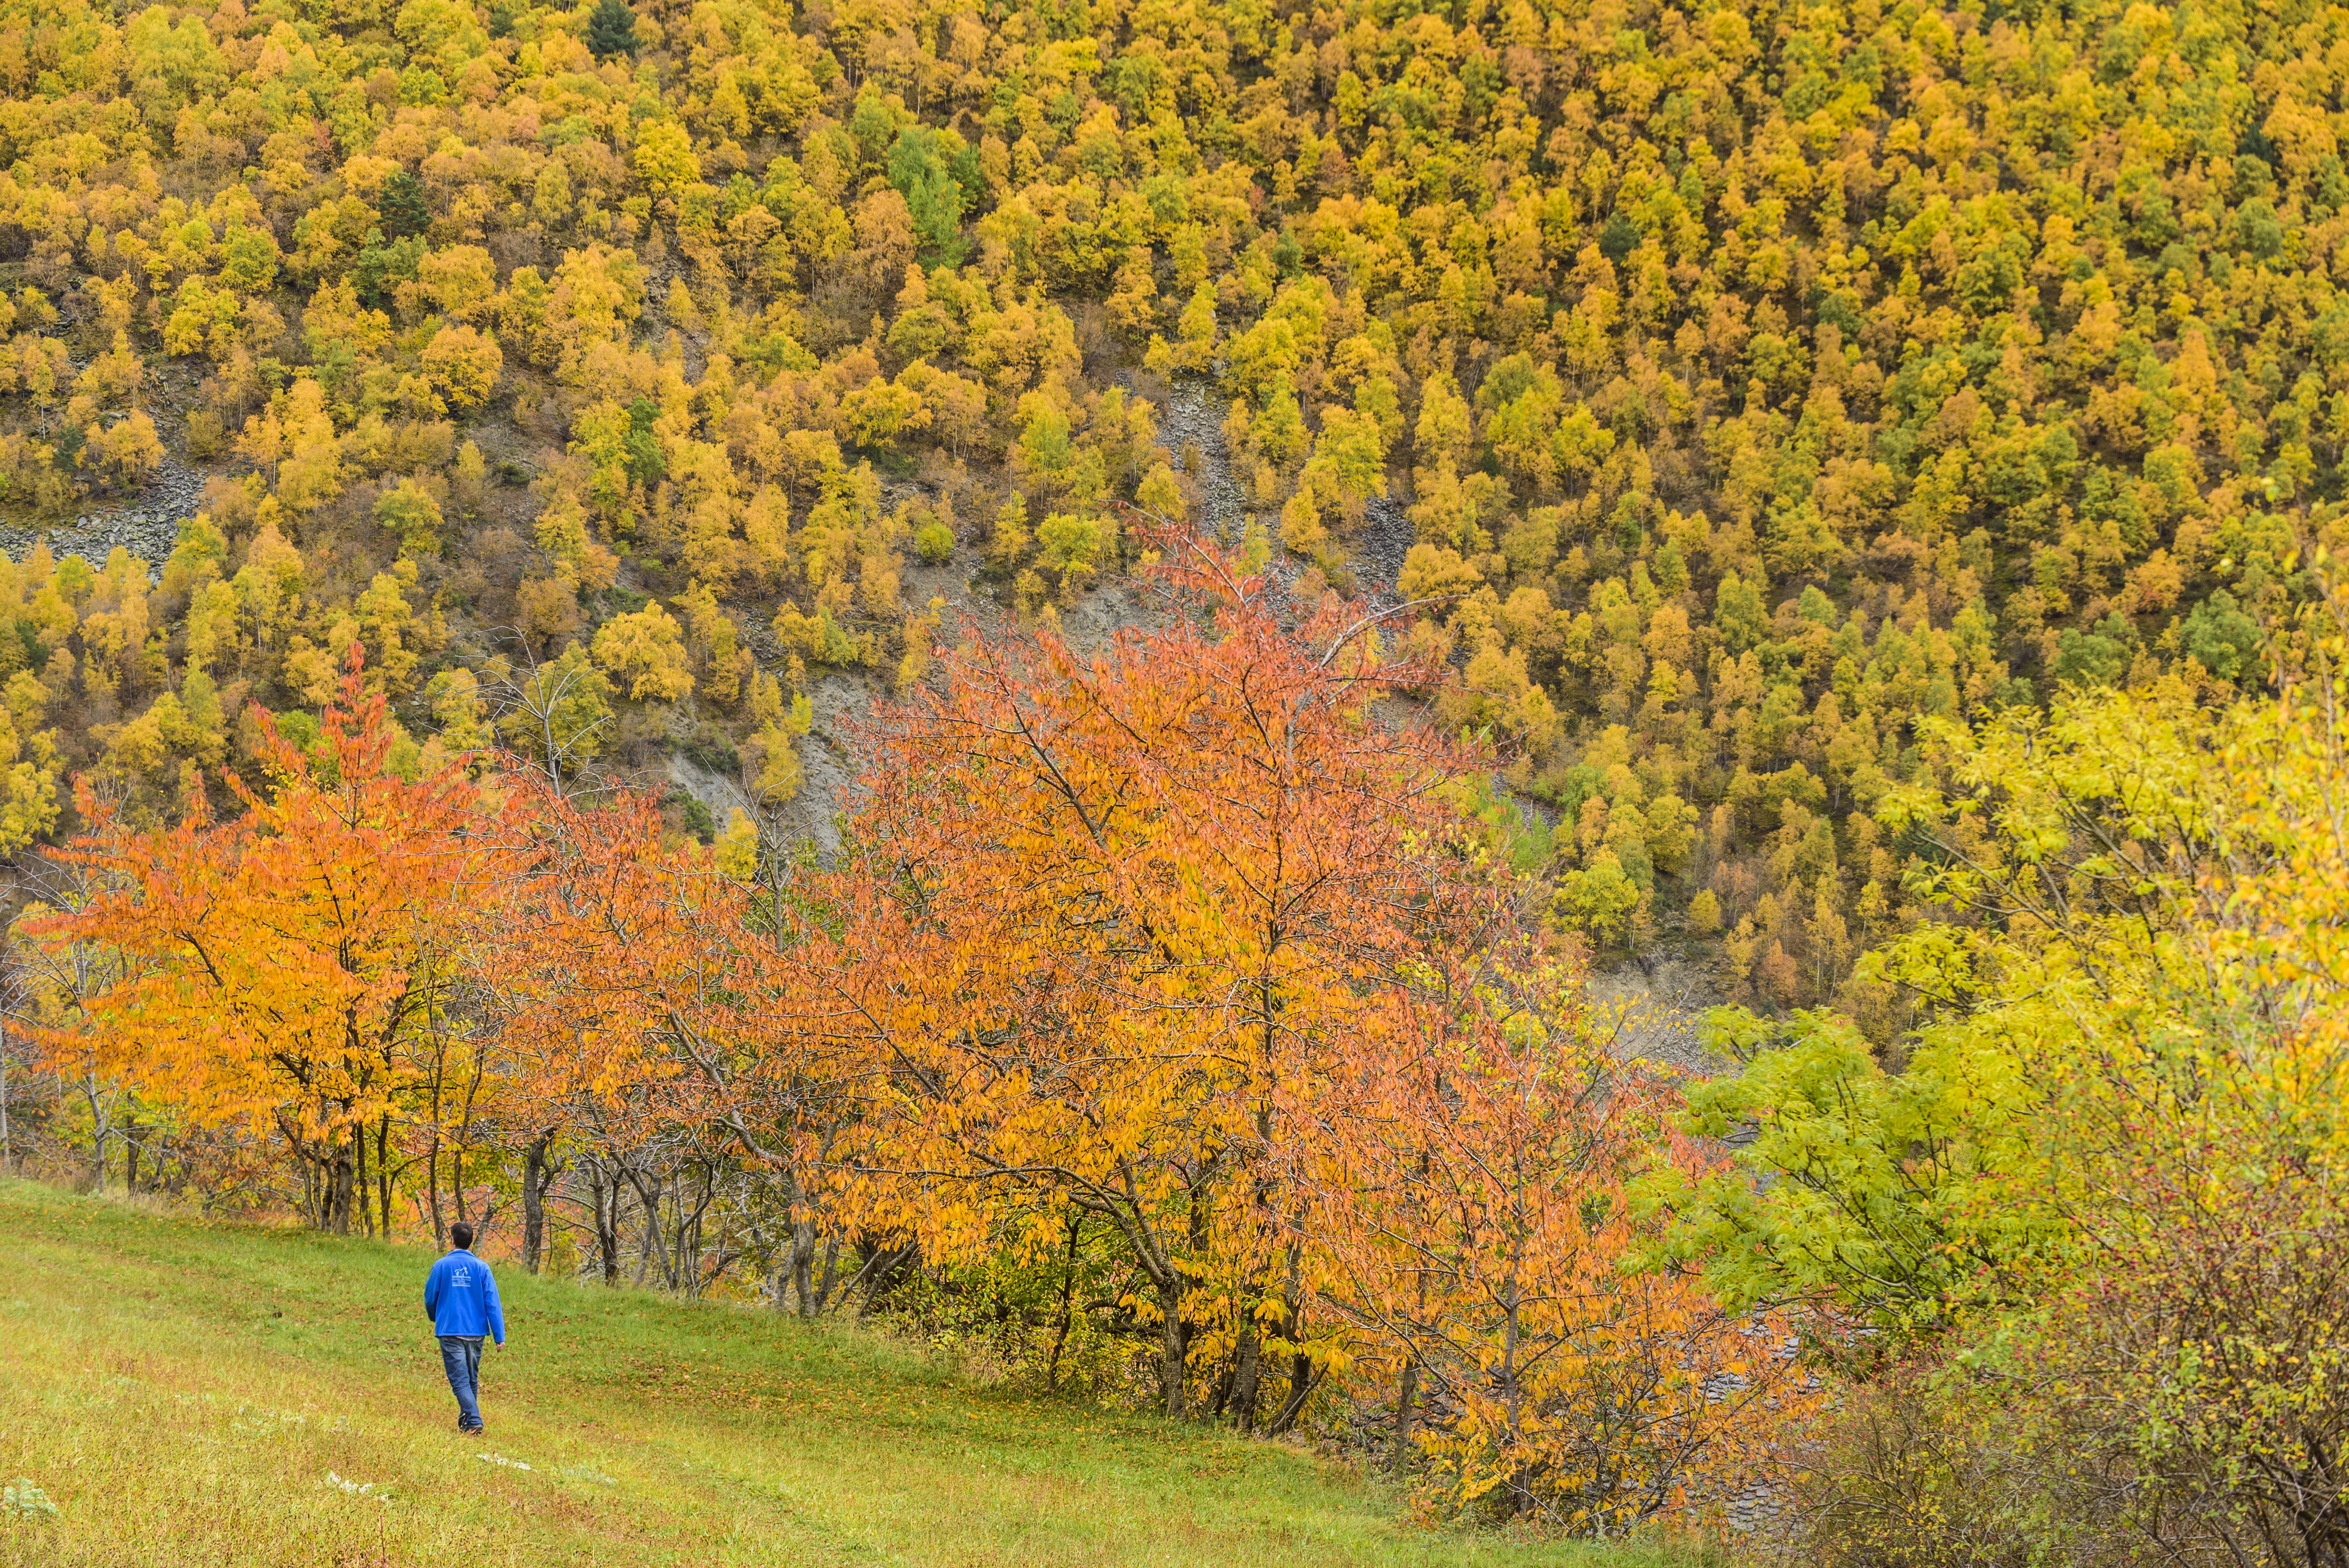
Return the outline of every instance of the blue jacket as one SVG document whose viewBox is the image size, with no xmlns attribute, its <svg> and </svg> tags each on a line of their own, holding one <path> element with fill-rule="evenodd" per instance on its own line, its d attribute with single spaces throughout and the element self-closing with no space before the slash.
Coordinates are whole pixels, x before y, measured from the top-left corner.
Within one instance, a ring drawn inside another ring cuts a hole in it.
<svg viewBox="0 0 2349 1568">
<path fill-rule="evenodd" d="M 424 1291 L 425 1313 L 434 1320 L 436 1336 L 480 1337 L 487 1335 L 502 1346 L 505 1332 L 496 1283 L 487 1264 L 467 1250 L 454 1250 L 437 1261 L 429 1274 Z"/>
</svg>

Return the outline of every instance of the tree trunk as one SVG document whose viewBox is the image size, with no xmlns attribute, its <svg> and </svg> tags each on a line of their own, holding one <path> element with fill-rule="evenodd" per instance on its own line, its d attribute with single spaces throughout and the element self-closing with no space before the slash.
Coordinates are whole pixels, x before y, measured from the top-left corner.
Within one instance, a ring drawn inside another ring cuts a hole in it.
<svg viewBox="0 0 2349 1568">
<path fill-rule="evenodd" d="M 1282 1407 L 1267 1429 L 1268 1435 L 1279 1436 L 1289 1430 L 1300 1415 L 1314 1384 L 1312 1358 L 1301 1353 L 1293 1355 L 1289 1375 L 1290 1388 Z M 1299 1342 L 1300 1316 L 1299 1307 L 1301 1256 L 1299 1244 L 1292 1241 L 1288 1250 L 1288 1279 L 1283 1305 L 1282 1323 L 1286 1336 L 1294 1343 Z"/>
<path fill-rule="evenodd" d="M 1506 1417 L 1506 1438 L 1514 1449 L 1520 1435 L 1520 1380 L 1518 1366 L 1520 1294 L 1517 1274 L 1518 1253 L 1516 1243 L 1513 1242 L 1504 1294 L 1505 1316 L 1503 1357 L 1500 1368 Z M 1521 1516 L 1531 1511 L 1532 1499 L 1521 1468 L 1511 1471 L 1507 1488 L 1512 1516 Z"/>
<path fill-rule="evenodd" d="M 356 1209 L 362 1233 L 371 1237 L 376 1233 L 372 1210 L 366 1131 L 363 1124 L 355 1121 L 350 1128 L 350 1138 L 353 1152 L 353 1174 Z"/>
<path fill-rule="evenodd" d="M 107 1191 L 109 1175 L 107 1144 L 110 1130 L 108 1118 L 102 1110 L 94 1076 L 86 1076 L 83 1084 L 83 1093 L 91 1112 L 94 1159 L 96 1172 L 96 1191 L 102 1196 Z"/>
<path fill-rule="evenodd" d="M 389 1147 L 389 1118 L 388 1112 L 381 1115 L 378 1124 L 376 1163 L 378 1205 L 383 1234 L 388 1240 L 390 1236 L 392 1207 L 391 1182 L 392 1171 Z"/>
<path fill-rule="evenodd" d="M 525 1166 L 522 1194 L 523 1209 L 523 1266 L 531 1274 L 540 1274 L 543 1256 L 544 1225 L 544 1195 L 553 1183 L 557 1168 L 551 1167 L 547 1156 L 555 1133 L 550 1129 L 531 1142 L 525 1150 Z"/>
<path fill-rule="evenodd" d="M 1073 1308 L 1073 1294 L 1077 1274 L 1077 1264 L 1083 1216 L 1081 1212 L 1071 1216 L 1061 1305 L 1061 1317 L 1052 1346 L 1048 1357 L 1047 1374 L 1048 1391 L 1056 1389 L 1058 1367 L 1072 1326 Z"/>
<path fill-rule="evenodd" d="M 637 1179 L 631 1171 L 628 1176 L 638 1194 L 643 1211 L 643 1224 L 639 1238 L 639 1251 L 632 1284 L 636 1288 L 643 1288 L 648 1271 L 654 1266 L 656 1247 L 660 1243 L 661 1219 L 658 1207 L 663 1184 L 657 1179 L 648 1183 Z M 666 1266 L 666 1247 L 662 1246 L 660 1263 Z"/>
<path fill-rule="evenodd" d="M 837 1232 L 827 1235 L 824 1249 L 824 1261 L 815 1289 L 815 1306 L 818 1315 L 823 1312 L 831 1297 L 836 1282 L 840 1245 Z"/>
<path fill-rule="evenodd" d="M 326 1201 L 328 1228 L 338 1235 L 350 1234 L 353 1213 L 353 1172 L 347 1146 L 340 1138 L 329 1140 L 330 1155 L 326 1184 Z"/>
<path fill-rule="evenodd" d="M 446 1222 L 441 1205 L 441 1196 L 439 1184 L 440 1170 L 440 1140 L 437 1130 L 428 1151 L 428 1176 L 427 1190 L 430 1216 L 434 1230 L 436 1249 L 445 1248 L 447 1238 Z"/>
<path fill-rule="evenodd" d="M 1292 1357 L 1289 1372 L 1290 1388 L 1281 1408 L 1266 1429 L 1268 1436 L 1281 1436 L 1290 1430 L 1300 1417 L 1308 1398 L 1317 1384 L 1311 1357 L 1299 1353 Z"/>
<path fill-rule="evenodd" d="M 812 1216 L 802 1213 L 793 1219 L 790 1267 L 797 1315 L 803 1320 L 813 1319 L 815 1308 L 812 1279 L 812 1265 L 815 1249 L 815 1228 Z"/>
<path fill-rule="evenodd" d="M 1389 1470 L 1397 1476 L 1406 1473 L 1410 1460 L 1414 1416 L 1414 1404 L 1419 1369 L 1415 1359 L 1407 1363 L 1402 1376 L 1395 1427 L 1389 1462 Z"/>
<path fill-rule="evenodd" d="M 1243 1434 L 1253 1432 L 1256 1427 L 1261 1381 L 1261 1347 L 1256 1325 L 1251 1321 L 1244 1328 L 1235 1353 L 1236 1362 L 1229 1402 L 1239 1429 Z"/>
<path fill-rule="evenodd" d="M 859 1322 L 868 1318 L 882 1300 L 893 1294 L 919 1260 L 919 1243 L 908 1243 L 899 1246 L 884 1246 L 876 1242 L 872 1244 L 875 1250 L 863 1271 L 866 1278 L 865 1293 L 858 1311 Z"/>
<path fill-rule="evenodd" d="M 1185 1413 L 1186 1346 L 1181 1313 L 1182 1279 L 1178 1274 L 1159 1287 L 1164 1316 L 1162 1338 L 1162 1374 L 1164 1385 L 1165 1412 L 1171 1418 L 1182 1418 Z"/>
<path fill-rule="evenodd" d="M 608 1179 L 601 1160 L 594 1160 L 589 1164 L 590 1196 L 595 1222 L 597 1251 L 604 1282 L 607 1285 L 616 1285 L 619 1275 L 618 1245 L 618 1183 Z"/>
</svg>

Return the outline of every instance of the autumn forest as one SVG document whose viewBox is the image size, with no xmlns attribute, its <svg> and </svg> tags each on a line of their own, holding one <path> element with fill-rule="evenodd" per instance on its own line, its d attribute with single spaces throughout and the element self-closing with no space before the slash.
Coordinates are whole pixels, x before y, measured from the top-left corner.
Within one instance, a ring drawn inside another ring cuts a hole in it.
<svg viewBox="0 0 2349 1568">
<path fill-rule="evenodd" d="M 0 0 L 0 853 L 7 856 L 0 1167 L 215 1216 L 426 1243 L 469 1221 L 503 1267 L 902 1335 L 1026 1391 L 1304 1444 L 1379 1478 L 1416 1529 L 1681 1542 L 1710 1563 L 2349 1565 L 2349 11 L 2309 2 L 1623 0 L 593 0 L 572 10 L 526 0 Z"/>
</svg>

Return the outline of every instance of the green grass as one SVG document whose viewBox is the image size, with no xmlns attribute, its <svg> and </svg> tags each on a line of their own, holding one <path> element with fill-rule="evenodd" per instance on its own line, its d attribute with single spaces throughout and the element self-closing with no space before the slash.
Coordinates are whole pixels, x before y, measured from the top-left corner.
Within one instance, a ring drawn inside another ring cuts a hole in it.
<svg viewBox="0 0 2349 1568">
<path fill-rule="evenodd" d="M 1417 1530 L 1348 1469 L 1278 1444 L 974 1387 L 916 1350 L 850 1329 L 502 1273 L 511 1347 L 484 1352 L 486 1437 L 460 1438 L 419 1301 L 425 1252 L 290 1231 L 207 1222 L 0 1181 L 0 1484 L 29 1479 L 56 1503 L 55 1518 L 0 1521 L 0 1564 L 404 1564 L 595 1563 L 988 1564 L 1576 1565 L 1579 1568 L 1658 1568 L 1692 1560 L 1664 1547 L 1578 1547 Z M 332 1489 L 328 1472 L 391 1491 L 390 1503 Z"/>
</svg>

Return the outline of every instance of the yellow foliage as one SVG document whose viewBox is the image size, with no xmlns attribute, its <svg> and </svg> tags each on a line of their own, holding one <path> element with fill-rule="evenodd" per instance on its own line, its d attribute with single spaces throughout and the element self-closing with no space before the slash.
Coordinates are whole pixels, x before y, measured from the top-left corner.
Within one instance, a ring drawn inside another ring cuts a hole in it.
<svg viewBox="0 0 2349 1568">
<path fill-rule="evenodd" d="M 694 682 L 680 625 L 662 606 L 654 603 L 638 611 L 613 618 L 596 632 L 590 649 L 598 666 L 620 679 L 631 699 L 678 702 L 693 694 Z"/>
</svg>

